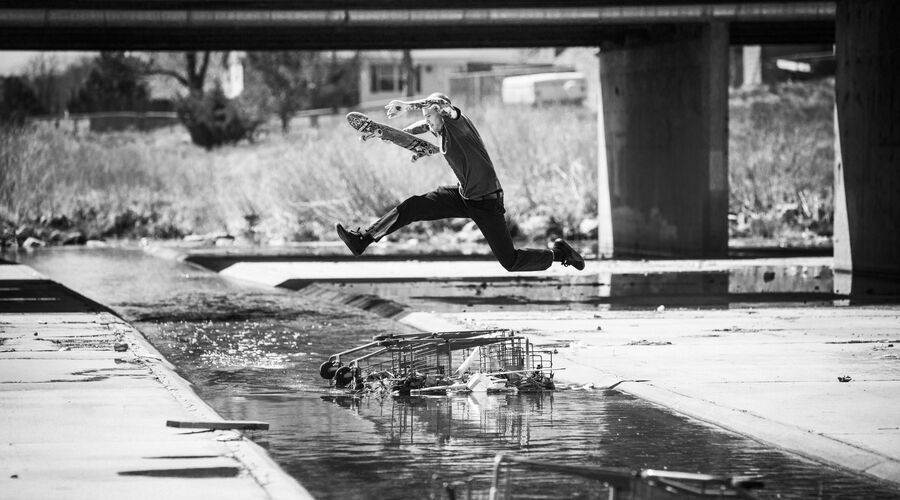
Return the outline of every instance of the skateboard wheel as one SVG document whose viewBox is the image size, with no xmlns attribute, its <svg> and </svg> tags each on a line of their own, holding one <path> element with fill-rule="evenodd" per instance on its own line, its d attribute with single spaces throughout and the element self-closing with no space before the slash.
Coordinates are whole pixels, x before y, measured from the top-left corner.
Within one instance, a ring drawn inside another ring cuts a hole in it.
<svg viewBox="0 0 900 500">
<path fill-rule="evenodd" d="M 377 130 L 375 130 L 374 135 L 379 138 L 381 138 L 383 135 L 383 131 L 379 129 Z"/>
</svg>

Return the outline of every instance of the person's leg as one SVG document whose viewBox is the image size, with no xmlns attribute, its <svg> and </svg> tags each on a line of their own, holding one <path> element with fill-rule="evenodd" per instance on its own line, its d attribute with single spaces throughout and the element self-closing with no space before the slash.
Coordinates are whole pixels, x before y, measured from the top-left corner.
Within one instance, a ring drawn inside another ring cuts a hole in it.
<svg viewBox="0 0 900 500">
<path fill-rule="evenodd" d="M 498 261 L 508 271 L 536 271 L 548 269 L 554 260 L 554 252 L 549 249 L 516 249 L 514 245 L 504 217 L 505 210 L 501 198 L 497 199 L 480 201 L 467 201 L 468 215 L 474 221 L 481 231 Z"/>
<path fill-rule="evenodd" d="M 408 198 L 380 218 L 367 228 L 365 232 L 369 234 L 377 242 L 382 238 L 413 222 L 461 217 L 467 217 L 462 198 L 455 186 L 444 186 L 423 195 L 412 196 Z"/>
<path fill-rule="evenodd" d="M 415 221 L 432 220 L 457 217 L 467 217 L 463 203 L 456 187 L 447 186 L 439 188 L 423 195 L 410 197 L 378 219 L 364 231 L 348 231 L 339 224 L 335 224 L 338 235 L 345 243 L 354 255 L 361 255 L 368 245 L 379 240 L 385 236 Z"/>
</svg>

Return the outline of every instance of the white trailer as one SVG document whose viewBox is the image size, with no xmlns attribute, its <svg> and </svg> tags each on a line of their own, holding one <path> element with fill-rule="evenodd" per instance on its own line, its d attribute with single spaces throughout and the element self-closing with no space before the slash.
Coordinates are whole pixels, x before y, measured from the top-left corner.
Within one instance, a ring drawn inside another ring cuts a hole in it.
<svg viewBox="0 0 900 500">
<path fill-rule="evenodd" d="M 544 73 L 507 77 L 502 81 L 502 101 L 507 104 L 517 104 L 540 105 L 560 103 L 569 104 L 581 104 L 587 96 L 587 87 L 585 76 L 579 72 L 558 72 L 556 73 Z"/>
</svg>

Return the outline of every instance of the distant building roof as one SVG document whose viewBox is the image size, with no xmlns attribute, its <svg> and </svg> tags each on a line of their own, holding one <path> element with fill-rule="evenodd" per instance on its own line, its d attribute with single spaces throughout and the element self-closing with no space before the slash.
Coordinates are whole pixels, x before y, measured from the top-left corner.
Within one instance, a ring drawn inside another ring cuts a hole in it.
<svg viewBox="0 0 900 500">
<path fill-rule="evenodd" d="M 550 48 L 528 49 L 479 49 L 423 49 L 411 51 L 411 56 L 414 61 L 445 61 L 482 62 L 500 64 L 552 64 L 554 59 L 554 50 Z M 360 54 L 364 59 L 371 60 L 395 61 L 402 57 L 402 51 L 396 50 L 385 50 L 383 51 L 365 51 Z"/>
</svg>

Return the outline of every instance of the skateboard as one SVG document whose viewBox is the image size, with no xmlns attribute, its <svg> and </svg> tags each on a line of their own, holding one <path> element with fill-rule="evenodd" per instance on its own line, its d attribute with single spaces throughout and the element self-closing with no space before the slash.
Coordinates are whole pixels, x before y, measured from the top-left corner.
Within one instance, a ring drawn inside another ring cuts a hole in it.
<svg viewBox="0 0 900 500">
<path fill-rule="evenodd" d="M 413 152 L 411 160 L 413 163 L 420 158 L 433 155 L 439 153 L 440 149 L 434 144 L 403 131 L 387 125 L 374 121 L 364 114 L 357 112 L 350 112 L 346 117 L 350 125 L 356 130 L 364 134 L 359 138 L 363 141 L 376 137 L 384 141 L 390 142 Z"/>
</svg>

